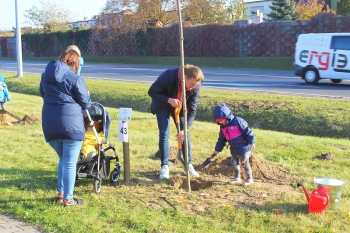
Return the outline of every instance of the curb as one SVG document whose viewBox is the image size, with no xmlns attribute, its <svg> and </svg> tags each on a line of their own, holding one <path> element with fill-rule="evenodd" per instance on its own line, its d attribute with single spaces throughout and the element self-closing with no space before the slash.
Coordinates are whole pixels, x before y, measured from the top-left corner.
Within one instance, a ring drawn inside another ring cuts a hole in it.
<svg viewBox="0 0 350 233">
<path fill-rule="evenodd" d="M 17 220 L 11 216 L 5 215 L 0 215 L 0 232 L 3 233 L 43 233 L 47 232 L 43 230 L 36 226 L 31 226 L 23 221 Z"/>
</svg>

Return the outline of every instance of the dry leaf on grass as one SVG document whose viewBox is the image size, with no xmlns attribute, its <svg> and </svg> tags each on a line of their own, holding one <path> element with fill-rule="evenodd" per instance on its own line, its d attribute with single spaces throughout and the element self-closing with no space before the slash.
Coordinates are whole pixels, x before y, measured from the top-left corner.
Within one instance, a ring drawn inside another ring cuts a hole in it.
<svg viewBox="0 0 350 233">
<path fill-rule="evenodd" d="M 179 199 L 180 202 L 183 203 L 187 203 L 187 200 L 182 196 L 180 196 Z"/>
<path fill-rule="evenodd" d="M 282 210 L 277 208 L 272 209 L 273 212 L 277 214 L 281 214 L 282 212 Z"/>
</svg>

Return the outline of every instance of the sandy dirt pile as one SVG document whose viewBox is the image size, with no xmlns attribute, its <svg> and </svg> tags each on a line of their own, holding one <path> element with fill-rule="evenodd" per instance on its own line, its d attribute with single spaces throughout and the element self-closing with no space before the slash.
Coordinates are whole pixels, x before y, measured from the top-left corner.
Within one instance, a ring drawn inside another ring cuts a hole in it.
<svg viewBox="0 0 350 233">
<path fill-rule="evenodd" d="M 296 175 L 284 168 L 268 162 L 253 155 L 251 156 L 250 163 L 252 167 L 254 180 L 254 184 L 247 186 L 229 184 L 228 182 L 233 176 L 233 170 L 230 157 L 220 157 L 220 153 L 216 159 L 203 169 L 201 169 L 201 164 L 205 161 L 197 161 L 194 165 L 195 169 L 199 172 L 200 177 L 190 179 L 191 192 L 188 192 L 188 182 L 185 175 L 175 172 L 171 168 L 170 179 L 166 181 L 159 180 L 159 171 L 147 173 L 145 177 L 140 177 L 133 179 L 134 182 L 145 184 L 144 188 L 138 187 L 138 192 L 142 193 L 143 197 L 137 197 L 143 199 L 144 203 L 153 208 L 159 208 L 159 206 L 165 206 L 171 203 L 177 208 L 181 208 L 189 212 L 199 213 L 221 206 L 234 206 L 248 208 L 255 208 L 259 206 L 266 205 L 274 201 L 287 198 L 287 195 L 298 195 L 302 201 L 304 197 L 301 189 L 296 187 L 299 178 Z M 181 163 L 177 161 L 177 148 L 171 148 L 169 157 L 170 167 L 176 167 L 181 168 Z M 241 167 L 241 177 L 245 179 L 244 169 Z M 155 193 L 159 194 L 158 200 L 154 201 Z M 159 160 L 159 151 L 155 155 Z M 164 197 L 169 203 L 163 200 Z"/>
<path fill-rule="evenodd" d="M 0 111 L 0 124 L 9 125 L 18 123 L 19 124 L 31 124 L 40 123 L 41 121 L 40 117 L 36 116 L 32 114 L 26 115 L 22 118 L 19 117 L 14 115 L 7 111 L 1 110 Z"/>
</svg>

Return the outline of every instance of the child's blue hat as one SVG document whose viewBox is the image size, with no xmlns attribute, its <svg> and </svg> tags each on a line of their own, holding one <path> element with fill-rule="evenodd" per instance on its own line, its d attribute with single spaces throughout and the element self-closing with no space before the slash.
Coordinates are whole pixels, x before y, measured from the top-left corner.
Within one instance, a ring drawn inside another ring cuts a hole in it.
<svg viewBox="0 0 350 233">
<path fill-rule="evenodd" d="M 4 82 L 4 76 L 0 75 L 0 82 Z"/>
</svg>

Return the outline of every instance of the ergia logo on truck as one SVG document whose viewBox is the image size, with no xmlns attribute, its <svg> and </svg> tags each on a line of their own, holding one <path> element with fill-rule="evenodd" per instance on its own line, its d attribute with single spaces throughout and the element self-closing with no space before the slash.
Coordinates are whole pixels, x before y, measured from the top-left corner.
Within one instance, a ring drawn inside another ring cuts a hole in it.
<svg viewBox="0 0 350 233">
<path fill-rule="evenodd" d="M 306 50 L 302 50 L 300 53 L 299 58 L 300 62 L 309 64 L 318 65 L 318 70 L 328 70 L 329 66 L 333 67 L 333 70 L 337 72 L 345 72 L 350 73 L 350 70 L 346 69 L 343 69 L 347 66 L 348 62 L 348 57 L 344 54 L 324 52 L 312 51 Z"/>
<path fill-rule="evenodd" d="M 313 34 L 300 34 L 296 44 L 294 69 L 295 67 L 295 74 L 305 80 L 306 83 L 311 84 L 317 84 L 320 79 L 329 79 L 334 83 L 339 83 L 344 79 L 350 80 L 350 33 L 315 33 Z"/>
</svg>

